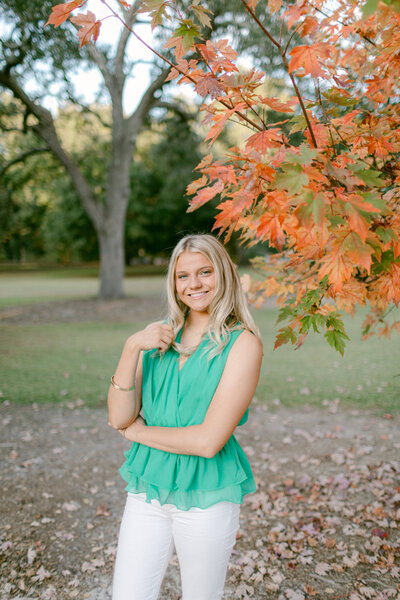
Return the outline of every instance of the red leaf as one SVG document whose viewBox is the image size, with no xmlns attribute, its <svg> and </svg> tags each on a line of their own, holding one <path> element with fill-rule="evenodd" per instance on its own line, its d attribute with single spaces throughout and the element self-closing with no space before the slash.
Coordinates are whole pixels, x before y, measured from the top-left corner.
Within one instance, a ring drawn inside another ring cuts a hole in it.
<svg viewBox="0 0 400 600">
<path fill-rule="evenodd" d="M 101 25 L 101 21 L 96 20 L 96 16 L 90 11 L 85 14 L 83 13 L 79 14 L 75 17 L 71 17 L 70 21 L 82 28 L 78 32 L 78 36 L 80 40 L 80 47 L 88 43 L 93 37 L 93 42 L 95 43 L 98 37 Z"/>
<path fill-rule="evenodd" d="M 52 12 L 47 21 L 45 25 L 46 26 L 50 24 L 54 25 L 56 27 L 60 25 L 67 20 L 70 15 L 72 11 L 84 4 L 84 0 L 73 0 L 66 3 L 59 4 L 53 7 L 52 8 Z"/>
<path fill-rule="evenodd" d="M 372 530 L 372 535 L 376 536 L 382 539 L 387 538 L 389 537 L 389 533 L 386 531 L 378 527 Z"/>
<path fill-rule="evenodd" d="M 194 88 L 197 93 L 204 98 L 208 93 L 212 99 L 214 99 L 221 95 L 224 91 L 224 87 L 219 81 L 213 74 L 207 74 L 198 81 Z"/>
</svg>

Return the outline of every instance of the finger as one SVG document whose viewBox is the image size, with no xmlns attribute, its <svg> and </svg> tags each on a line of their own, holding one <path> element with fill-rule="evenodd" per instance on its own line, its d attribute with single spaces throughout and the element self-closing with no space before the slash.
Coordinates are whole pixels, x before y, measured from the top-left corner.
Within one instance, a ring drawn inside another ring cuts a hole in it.
<svg viewBox="0 0 400 600">
<path fill-rule="evenodd" d="M 163 324 L 162 323 L 161 328 L 164 332 L 169 332 L 167 333 L 173 334 L 173 327 L 171 325 L 167 324 Z"/>
<path fill-rule="evenodd" d="M 164 335 L 161 336 L 160 341 L 168 346 L 170 346 L 172 341 L 172 338 L 169 336 L 164 334 Z"/>
</svg>

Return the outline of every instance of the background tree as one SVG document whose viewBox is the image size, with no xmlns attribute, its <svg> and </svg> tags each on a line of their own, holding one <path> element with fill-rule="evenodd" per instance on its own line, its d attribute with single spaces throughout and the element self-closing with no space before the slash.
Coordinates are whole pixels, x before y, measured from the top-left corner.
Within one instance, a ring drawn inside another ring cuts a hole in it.
<svg viewBox="0 0 400 600">
<path fill-rule="evenodd" d="M 136 109 L 125 115 L 123 108 L 123 96 L 126 83 L 134 67 L 126 54 L 131 33 L 122 24 L 115 44 L 106 46 L 87 45 L 82 56 L 71 42 L 74 28 L 59 29 L 56 34 L 44 26 L 51 9 L 49 0 L 26 3 L 18 0 L 1 0 L 0 4 L 6 23 L 1 41 L 2 51 L 0 74 L 0 85 L 11 91 L 24 107 L 23 129 L 33 132 L 51 151 L 67 171 L 77 194 L 92 222 L 98 236 L 100 255 L 100 295 L 103 299 L 123 296 L 124 248 L 124 234 L 126 210 L 129 198 L 130 170 L 134 148 L 146 116 L 157 101 L 157 94 L 164 85 L 168 70 L 164 67 L 158 68 L 154 64 L 153 77 Z M 70 73 L 81 64 L 83 59 L 88 66 L 97 68 L 102 77 L 104 89 L 109 98 L 112 107 L 110 119 L 107 123 L 109 130 L 109 154 L 105 156 L 103 170 L 106 190 L 96 188 L 90 184 L 81 167 L 65 149 L 51 113 L 45 106 L 44 101 L 50 90 L 55 90 L 58 98 L 66 98 L 77 106 L 82 105 L 81 99 L 69 83 Z M 125 21 L 131 26 L 137 25 L 136 5 L 128 10 L 121 5 L 119 9 Z M 32 78 L 35 84 L 35 92 L 28 92 L 28 86 L 32 88 Z"/>
<path fill-rule="evenodd" d="M 146 121 L 145 127 L 139 136 L 134 160 L 131 165 L 130 182 L 130 195 L 127 212 L 125 239 L 125 253 L 128 262 L 148 260 L 153 261 L 155 257 L 166 257 L 181 235 L 191 232 L 210 231 L 216 208 L 211 203 L 193 215 L 186 213 L 187 203 L 185 192 L 186 184 L 198 175 L 192 171 L 200 159 L 202 139 L 193 129 L 198 128 L 196 107 L 192 106 L 193 116 L 188 110 L 180 113 L 162 110 Z M 97 241 L 95 231 L 66 173 L 50 152 L 29 154 L 18 162 L 6 161 L 0 193 L 0 239 L 2 243 L 2 258 L 11 261 L 40 259 L 41 263 L 95 261 L 98 255 Z M 103 162 L 108 150 L 108 131 L 92 113 L 78 111 L 71 105 L 60 111 L 54 123 L 61 133 L 63 145 L 76 162 L 93 188 L 105 185 Z M 15 131 L 8 131 L 3 138 L 3 154 L 23 157 L 23 144 L 29 148 L 33 141 Z M 15 115 L 3 116 L 4 129 L 12 129 Z M 97 107 L 105 120 L 108 107 Z"/>
</svg>

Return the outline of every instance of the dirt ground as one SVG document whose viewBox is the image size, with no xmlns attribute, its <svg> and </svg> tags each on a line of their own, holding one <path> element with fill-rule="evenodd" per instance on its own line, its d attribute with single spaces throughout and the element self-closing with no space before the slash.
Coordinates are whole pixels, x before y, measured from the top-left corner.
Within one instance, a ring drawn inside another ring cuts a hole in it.
<svg viewBox="0 0 400 600">
<path fill-rule="evenodd" d="M 253 401 L 248 423 L 236 430 L 236 436 L 248 455 L 258 486 L 257 492 L 246 497 L 241 513 L 241 527 L 229 567 L 224 599 L 287 600 L 366 599 L 387 600 L 400 598 L 400 543 L 399 416 L 356 410 L 344 411 L 332 402 L 318 408 L 305 406 L 294 409 L 265 404 L 258 398 Z M 77 401 L 44 406 L 35 404 L 24 406 L 3 402 L 0 407 L 2 459 L 0 477 L 0 495 L 2 509 L 0 599 L 68 599 L 109 600 L 118 531 L 125 500 L 125 484 L 118 472 L 129 443 L 107 425 L 107 409 L 92 409 Z M 57 320 L 83 320 L 94 318 L 116 320 L 123 311 L 123 320 L 131 319 L 126 301 L 119 301 L 107 308 L 79 301 L 18 308 L 19 315 L 2 310 L 3 322 L 39 322 Z M 162 589 L 161 600 L 176 600 L 181 597 L 177 559 L 173 557 Z M 134 309 L 136 319 L 146 318 L 156 307 L 145 300 L 140 310 L 138 302 Z"/>
</svg>

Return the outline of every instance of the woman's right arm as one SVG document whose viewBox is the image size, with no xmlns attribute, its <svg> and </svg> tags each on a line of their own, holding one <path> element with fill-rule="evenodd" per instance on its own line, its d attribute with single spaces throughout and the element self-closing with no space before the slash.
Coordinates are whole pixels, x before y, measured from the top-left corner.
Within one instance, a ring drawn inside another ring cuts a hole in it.
<svg viewBox="0 0 400 600">
<path fill-rule="evenodd" d="M 135 383 L 135 388 L 131 391 L 120 391 L 110 384 L 108 396 L 109 424 L 116 429 L 122 429 L 127 427 L 135 421 L 141 409 L 142 389 L 142 351 L 155 348 L 166 350 L 172 342 L 173 336 L 173 328 L 169 325 L 158 322 L 151 324 L 144 329 L 130 336 L 125 343 L 117 368 L 114 374 L 114 382 L 120 387 L 128 389 Z"/>
</svg>

